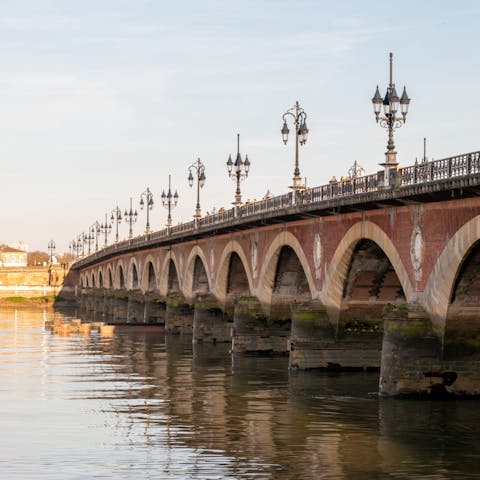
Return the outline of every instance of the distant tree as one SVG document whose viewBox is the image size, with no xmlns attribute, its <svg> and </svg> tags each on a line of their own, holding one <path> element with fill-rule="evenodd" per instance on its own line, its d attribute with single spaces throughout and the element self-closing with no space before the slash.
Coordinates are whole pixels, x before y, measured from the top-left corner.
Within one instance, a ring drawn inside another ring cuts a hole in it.
<svg viewBox="0 0 480 480">
<path fill-rule="evenodd" d="M 56 255 L 57 261 L 61 264 L 66 264 L 71 263 L 74 259 L 74 258 L 72 254 L 67 252 L 67 253 Z"/>
<path fill-rule="evenodd" d="M 27 256 L 27 264 L 30 266 L 36 266 L 46 264 L 48 264 L 49 260 L 49 254 L 45 252 L 39 251 L 32 251 L 34 252 L 29 252 Z"/>
</svg>

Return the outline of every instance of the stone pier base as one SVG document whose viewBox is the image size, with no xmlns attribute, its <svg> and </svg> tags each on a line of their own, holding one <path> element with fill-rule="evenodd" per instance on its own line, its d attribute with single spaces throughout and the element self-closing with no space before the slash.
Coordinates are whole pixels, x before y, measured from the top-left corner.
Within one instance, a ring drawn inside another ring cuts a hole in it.
<svg viewBox="0 0 480 480">
<path fill-rule="evenodd" d="M 205 294 L 197 295 L 194 308 L 193 331 L 193 343 L 222 343 L 231 341 L 231 330 L 233 323 L 227 321 L 227 316 L 221 308 L 213 295 Z"/>
<path fill-rule="evenodd" d="M 461 396 L 480 396 L 480 361 L 477 351 L 464 349 L 465 354 L 461 355 L 458 349 L 453 350 L 452 345 L 447 343 L 442 349 L 442 340 L 434 330 L 430 321 L 424 310 L 415 306 L 409 306 L 408 312 L 399 312 L 394 310 L 389 312 L 385 321 L 381 371 L 379 389 L 381 395 L 398 397 L 415 396 L 438 397 Z"/>
<path fill-rule="evenodd" d="M 424 310 L 419 307 L 410 306 L 407 308 L 393 308 L 385 314 L 384 333 L 381 362 L 379 393 L 385 396 L 421 396 L 444 395 L 457 379 L 457 374 L 443 369 L 441 363 L 441 340 L 433 330 L 431 322 Z"/>
<path fill-rule="evenodd" d="M 289 368 L 296 369 L 329 368 L 333 361 L 336 365 L 338 361 L 334 354 L 335 342 L 335 331 L 329 320 L 325 307 L 319 302 L 312 301 L 295 303 L 292 307 L 292 318 L 290 348 Z"/>
<path fill-rule="evenodd" d="M 186 302 L 185 298 L 180 294 L 167 295 L 166 305 L 165 326 L 166 333 L 173 334 L 192 334 L 194 312 L 192 306 Z"/>
<path fill-rule="evenodd" d="M 361 311 L 357 317 L 351 315 L 340 320 L 338 327 L 332 324 L 324 306 L 318 300 L 292 303 L 292 330 L 290 346 L 290 368 L 295 369 L 361 370 L 379 370 L 380 366 L 382 338 L 381 315 L 376 319 L 365 317 Z"/>
<path fill-rule="evenodd" d="M 278 320 L 272 319 L 266 316 L 259 301 L 256 297 L 241 297 L 236 304 L 234 312 L 234 322 L 232 340 L 232 351 L 235 353 L 254 353 L 287 354 L 291 323 L 290 319 L 286 320 Z"/>
</svg>

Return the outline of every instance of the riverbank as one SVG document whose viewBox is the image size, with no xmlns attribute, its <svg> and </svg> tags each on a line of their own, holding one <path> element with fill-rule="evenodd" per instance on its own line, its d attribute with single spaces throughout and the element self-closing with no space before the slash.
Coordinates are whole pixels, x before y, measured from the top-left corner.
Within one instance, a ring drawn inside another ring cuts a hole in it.
<svg viewBox="0 0 480 480">
<path fill-rule="evenodd" d="M 52 306 L 58 297 L 52 294 L 52 295 L 30 297 L 18 296 L 0 297 L 0 307 L 13 307 L 17 308 L 22 307 L 47 306 Z"/>
</svg>

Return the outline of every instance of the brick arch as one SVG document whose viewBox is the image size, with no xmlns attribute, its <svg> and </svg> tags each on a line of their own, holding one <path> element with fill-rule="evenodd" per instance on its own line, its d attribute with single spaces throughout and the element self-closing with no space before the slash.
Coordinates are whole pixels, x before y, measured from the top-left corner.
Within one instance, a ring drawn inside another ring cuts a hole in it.
<svg viewBox="0 0 480 480">
<path fill-rule="evenodd" d="M 264 260 L 257 285 L 257 296 L 262 304 L 270 304 L 273 292 L 278 260 L 282 248 L 286 246 L 291 248 L 296 255 L 303 269 L 310 291 L 312 298 L 316 298 L 317 294 L 313 277 L 307 257 L 298 239 L 291 232 L 281 232 L 274 239 L 264 257 Z"/>
<path fill-rule="evenodd" d="M 217 298 L 220 302 L 224 302 L 227 295 L 227 287 L 230 263 L 230 260 L 232 253 L 236 253 L 239 257 L 243 265 L 247 278 L 250 292 L 253 292 L 253 281 L 250 269 L 250 264 L 243 248 L 236 240 L 230 240 L 223 250 L 218 263 L 219 267 L 216 279 L 215 288 L 214 292 Z"/>
<path fill-rule="evenodd" d="M 142 278 L 140 272 L 139 266 L 136 258 L 132 256 L 129 262 L 127 274 L 126 285 L 127 289 L 131 290 L 139 288 L 141 288 L 142 282 Z M 134 269 L 135 268 L 137 275 L 137 282 L 139 284 L 134 287 L 133 282 L 134 284 L 134 279 L 133 275 Z"/>
<path fill-rule="evenodd" d="M 387 257 L 396 273 L 402 287 L 407 304 L 415 300 L 415 295 L 406 269 L 394 244 L 384 231 L 377 225 L 372 222 L 366 221 L 362 221 L 352 226 L 346 233 L 339 243 L 330 263 L 324 283 L 325 288 L 321 291 L 321 299 L 326 306 L 334 308 L 338 310 L 342 302 L 344 287 L 352 257 L 356 246 L 360 240 L 366 239 L 375 242 Z"/>
<path fill-rule="evenodd" d="M 127 271 L 125 267 L 124 263 L 122 259 L 119 259 L 116 266 L 115 271 L 114 284 L 116 289 L 121 289 L 122 287 L 120 281 L 120 272 L 124 273 L 123 274 L 124 284 L 123 288 L 127 288 Z"/>
<path fill-rule="evenodd" d="M 158 279 L 157 270 L 155 259 L 151 253 L 145 259 L 143 263 L 143 271 L 141 277 L 141 281 L 140 285 L 142 290 L 144 293 L 150 290 L 149 287 L 149 265 L 151 264 L 153 268 L 155 279 L 155 287 L 154 291 L 158 291 Z"/>
<path fill-rule="evenodd" d="M 105 271 L 106 273 L 104 281 L 106 287 L 108 282 L 108 288 L 113 288 L 114 286 L 114 277 L 111 264 L 107 264 L 109 265 L 105 268 Z"/>
<path fill-rule="evenodd" d="M 97 282 L 97 288 L 104 288 L 104 276 L 102 267 L 99 267 L 97 270 L 97 276 L 96 274 Z"/>
<path fill-rule="evenodd" d="M 164 259 L 160 268 L 160 274 L 159 289 L 161 295 L 167 295 L 169 287 L 169 270 L 170 260 L 172 260 L 176 270 L 180 290 L 182 290 L 182 278 L 180 274 L 178 261 L 174 251 L 169 250 L 167 254 Z"/>
<path fill-rule="evenodd" d="M 96 280 L 96 276 L 94 270 L 92 269 L 90 273 L 90 286 L 91 288 L 95 288 L 97 287 Z"/>
<path fill-rule="evenodd" d="M 456 280 L 465 261 L 472 250 L 480 240 L 480 215 L 475 217 L 466 223 L 460 228 L 456 232 L 450 239 L 435 263 L 425 288 L 424 293 L 424 303 L 427 311 L 429 312 L 435 327 L 442 332 L 444 328 Z"/>
<path fill-rule="evenodd" d="M 183 276 L 183 286 L 182 284 L 184 297 L 190 300 L 193 296 L 193 284 L 194 280 L 193 276 L 196 257 L 199 257 L 202 263 L 206 273 L 208 282 L 209 290 L 211 289 L 211 274 L 208 267 L 208 263 L 205 255 L 202 249 L 197 245 L 195 245 L 190 252 L 187 260 L 186 265 Z"/>
</svg>

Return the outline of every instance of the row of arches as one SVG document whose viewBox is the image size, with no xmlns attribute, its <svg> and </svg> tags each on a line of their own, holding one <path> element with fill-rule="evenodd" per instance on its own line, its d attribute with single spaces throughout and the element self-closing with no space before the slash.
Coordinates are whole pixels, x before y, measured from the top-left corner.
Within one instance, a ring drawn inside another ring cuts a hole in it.
<svg viewBox="0 0 480 480">
<path fill-rule="evenodd" d="M 86 270 L 81 273 L 81 287 L 128 289 L 165 294 L 171 291 L 180 291 L 190 298 L 196 293 L 213 292 L 221 301 L 230 295 L 257 295 L 262 302 L 272 302 L 276 297 L 302 299 L 319 298 L 326 304 L 340 308 L 344 302 L 410 302 L 418 300 L 403 261 L 385 232 L 371 222 L 362 222 L 352 227 L 343 238 L 325 271 L 322 291 L 316 290 L 309 261 L 301 245 L 295 236 L 288 232 L 281 232 L 271 244 L 259 269 L 258 279 L 254 288 L 252 277 L 253 266 L 249 263 L 242 247 L 234 239 L 226 246 L 220 258 L 214 282 L 204 253 L 198 245 L 193 248 L 182 273 L 174 253 L 169 251 L 160 267 L 156 267 L 153 256 L 146 257 L 142 272 L 135 258 L 131 258 L 127 265 L 120 260 Z M 480 263 L 480 246 L 478 237 L 470 238 L 470 246 L 463 237 L 450 239 L 451 246 L 458 258 L 453 268 L 449 265 L 449 273 L 437 276 L 427 282 L 425 302 L 437 302 L 429 309 L 445 318 L 449 303 L 467 302 L 480 304 L 480 278 L 477 274 Z M 442 269 L 442 264 L 451 263 L 451 255 L 447 250 L 439 258 L 434 271 Z M 443 305 L 431 292 L 436 288 L 448 292 L 443 298 Z M 469 231 L 480 228 L 480 220 L 475 219 L 476 224 L 469 227 Z"/>
</svg>

